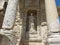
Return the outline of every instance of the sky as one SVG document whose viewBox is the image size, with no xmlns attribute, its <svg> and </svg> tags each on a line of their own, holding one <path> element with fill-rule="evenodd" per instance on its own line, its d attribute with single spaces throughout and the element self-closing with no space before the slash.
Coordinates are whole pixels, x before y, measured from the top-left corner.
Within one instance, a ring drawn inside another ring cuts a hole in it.
<svg viewBox="0 0 60 45">
<path fill-rule="evenodd" d="M 56 0 L 56 5 L 59 6 L 60 6 L 60 0 Z"/>
<path fill-rule="evenodd" d="M 56 6 L 60 6 L 60 0 L 56 0 Z M 60 21 L 60 16 L 59 18 L 59 23 Z"/>
</svg>

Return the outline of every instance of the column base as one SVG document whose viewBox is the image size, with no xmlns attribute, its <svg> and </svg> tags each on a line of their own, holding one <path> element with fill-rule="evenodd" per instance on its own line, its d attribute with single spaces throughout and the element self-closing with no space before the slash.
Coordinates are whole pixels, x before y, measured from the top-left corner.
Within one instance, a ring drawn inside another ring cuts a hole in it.
<svg viewBox="0 0 60 45">
<path fill-rule="evenodd" d="M 0 30 L 0 45 L 16 45 L 16 41 L 17 41 L 15 36 L 13 35 L 13 31 L 11 30 L 2 30 L 4 29 Z"/>
</svg>

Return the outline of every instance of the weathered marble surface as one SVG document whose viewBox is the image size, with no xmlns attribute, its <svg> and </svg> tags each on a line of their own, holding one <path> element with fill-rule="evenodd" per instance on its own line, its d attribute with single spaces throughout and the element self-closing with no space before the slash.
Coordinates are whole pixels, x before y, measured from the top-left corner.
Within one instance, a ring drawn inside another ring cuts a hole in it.
<svg viewBox="0 0 60 45">
<path fill-rule="evenodd" d="M 16 13 L 16 9 L 18 1 L 19 0 L 9 0 L 8 3 L 5 15 L 2 28 L 12 28 L 15 20 Z"/>
<path fill-rule="evenodd" d="M 0 0 L 0 10 L 2 10 L 3 9 L 4 1 Z"/>
<path fill-rule="evenodd" d="M 42 39 L 42 41 L 45 42 L 47 41 L 48 30 L 47 26 L 47 22 L 42 22 L 41 25 L 41 34 L 40 32 Z"/>
<path fill-rule="evenodd" d="M 56 6 L 55 1 L 56 0 L 45 0 L 45 2 L 46 14 L 47 19 L 48 27 L 51 32 L 58 32 L 59 30 L 59 26 L 58 15 Z"/>
<path fill-rule="evenodd" d="M 20 18 L 21 16 L 19 10 L 20 12 L 19 8 L 19 4 L 17 8 L 17 12 L 16 19 L 14 24 L 13 31 L 14 29 L 16 33 L 15 34 L 17 38 L 17 42 L 16 45 L 19 45 L 21 38 L 22 33 L 21 35 L 22 31 L 22 19 Z"/>
<path fill-rule="evenodd" d="M 60 45 L 60 44 L 48 44 L 51 45 Z"/>
<path fill-rule="evenodd" d="M 9 39 L 5 36 L 0 34 L 0 45 L 10 45 L 10 43 Z"/>
<path fill-rule="evenodd" d="M 60 33 L 51 33 L 50 37 L 49 35 L 48 37 L 48 41 L 49 45 L 60 45 Z"/>
<path fill-rule="evenodd" d="M 16 45 L 16 40 L 17 42 L 16 37 L 14 34 L 15 33 L 13 30 L 9 30 L 11 31 L 1 29 L 0 32 L 0 39 L 1 39 L 0 44 L 3 45 Z M 2 36 L 3 37 L 1 37 L 1 36 Z"/>
</svg>

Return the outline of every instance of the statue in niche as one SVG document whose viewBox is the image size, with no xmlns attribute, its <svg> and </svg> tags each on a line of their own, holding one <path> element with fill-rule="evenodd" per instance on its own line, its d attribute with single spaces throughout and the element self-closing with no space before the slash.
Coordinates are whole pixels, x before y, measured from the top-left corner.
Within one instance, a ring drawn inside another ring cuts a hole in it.
<svg viewBox="0 0 60 45">
<path fill-rule="evenodd" d="M 34 22 L 34 18 L 35 18 L 32 12 L 31 15 L 29 17 L 29 32 L 31 33 L 35 33 L 36 31 Z"/>
<path fill-rule="evenodd" d="M 37 18 L 35 17 L 37 17 L 34 11 L 31 11 L 33 12 L 29 12 L 27 15 L 26 24 L 26 31 L 29 31 L 29 33 L 36 33 L 37 31 Z"/>
</svg>

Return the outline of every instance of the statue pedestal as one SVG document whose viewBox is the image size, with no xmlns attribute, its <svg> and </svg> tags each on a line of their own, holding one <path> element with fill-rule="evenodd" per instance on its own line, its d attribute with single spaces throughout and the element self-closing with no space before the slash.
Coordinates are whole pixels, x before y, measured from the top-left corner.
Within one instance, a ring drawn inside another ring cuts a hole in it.
<svg viewBox="0 0 60 45">
<path fill-rule="evenodd" d="M 41 41 L 41 36 L 36 32 L 27 32 L 26 35 L 26 39 L 30 41 L 34 41 L 32 42 L 37 41 Z"/>
</svg>

